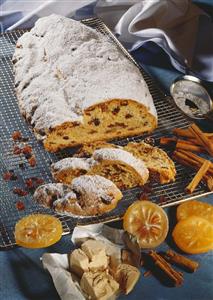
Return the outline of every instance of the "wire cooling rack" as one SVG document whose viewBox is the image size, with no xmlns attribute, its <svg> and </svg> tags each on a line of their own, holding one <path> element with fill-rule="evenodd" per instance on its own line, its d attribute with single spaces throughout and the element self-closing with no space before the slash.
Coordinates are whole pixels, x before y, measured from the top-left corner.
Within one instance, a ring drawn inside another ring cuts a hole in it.
<svg viewBox="0 0 213 300">
<path fill-rule="evenodd" d="M 0 249 L 9 249 L 15 245 L 14 234 L 14 228 L 17 221 L 28 214 L 37 212 L 55 215 L 62 221 L 64 234 L 70 233 L 76 224 L 88 224 L 118 219 L 123 215 L 127 207 L 135 200 L 141 192 L 141 188 L 135 188 L 127 190 L 123 192 L 124 196 L 122 200 L 114 210 L 99 217 L 74 218 L 66 215 L 59 215 L 54 212 L 39 205 L 33 201 L 32 193 L 25 196 L 21 197 L 13 193 L 14 188 L 23 188 L 27 179 L 34 177 L 43 179 L 46 183 L 52 181 L 50 170 L 50 164 L 62 158 L 73 154 L 73 150 L 69 150 L 63 151 L 58 154 L 51 154 L 45 151 L 42 145 L 35 138 L 29 127 L 20 115 L 14 90 L 14 80 L 11 59 L 14 52 L 16 41 L 25 31 L 19 30 L 13 32 L 7 33 L 0 36 Z M 81 21 L 85 24 L 92 27 L 108 36 L 133 63 L 139 68 L 149 87 L 149 89 L 153 97 L 159 118 L 159 124 L 158 129 L 151 135 L 157 142 L 161 136 L 171 133 L 172 128 L 179 127 L 183 128 L 188 126 L 190 122 L 179 112 L 170 99 L 165 96 L 158 88 L 155 83 L 143 70 L 119 42 L 104 23 L 100 19 L 94 18 Z M 205 185 L 201 184 L 192 195 L 186 195 L 183 190 L 194 174 L 194 172 L 176 163 L 177 173 L 177 177 L 174 183 L 162 185 L 156 183 L 152 185 L 152 191 L 149 197 L 151 200 L 163 206 L 173 205 L 186 200 L 209 194 L 206 189 Z M 32 148 L 36 158 L 37 164 L 34 168 L 30 167 L 26 159 L 23 155 L 14 155 L 13 151 L 14 143 L 12 137 L 12 133 L 17 130 L 21 132 L 24 137 L 28 139 L 28 143 Z M 130 141 L 141 141 L 145 136 L 138 136 L 115 141 L 118 145 L 124 145 Z M 2 175 L 8 171 L 13 171 L 17 178 L 15 181 L 7 181 L 3 180 Z M 25 207 L 23 210 L 17 210 L 17 202 L 21 200 Z"/>
</svg>

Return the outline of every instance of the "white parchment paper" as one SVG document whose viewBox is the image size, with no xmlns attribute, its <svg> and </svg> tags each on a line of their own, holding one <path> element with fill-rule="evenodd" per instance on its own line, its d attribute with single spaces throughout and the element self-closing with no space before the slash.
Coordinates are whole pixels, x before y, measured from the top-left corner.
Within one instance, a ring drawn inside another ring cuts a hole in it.
<svg viewBox="0 0 213 300">
<path fill-rule="evenodd" d="M 78 278 L 74 274 L 69 271 L 69 259 L 67 254 L 49 253 L 45 253 L 42 257 L 42 261 L 44 269 L 48 270 L 53 280 L 56 289 L 59 295 L 62 300 L 83 300 L 87 299 L 80 287 Z M 103 224 L 96 224 L 92 225 L 84 226 L 79 226 L 74 229 L 71 240 L 77 246 L 78 246 L 85 241 L 90 238 L 103 241 L 106 246 L 106 251 L 107 255 L 111 257 L 111 264 L 117 264 L 117 262 L 121 260 L 122 238 L 123 230 L 115 229 Z M 109 240 L 110 238 L 113 242 Z"/>
</svg>

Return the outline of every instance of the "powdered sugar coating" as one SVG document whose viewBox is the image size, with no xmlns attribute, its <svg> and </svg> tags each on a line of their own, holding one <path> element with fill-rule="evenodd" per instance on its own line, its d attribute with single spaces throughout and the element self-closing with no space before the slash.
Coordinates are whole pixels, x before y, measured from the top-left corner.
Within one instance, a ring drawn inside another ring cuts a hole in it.
<svg viewBox="0 0 213 300">
<path fill-rule="evenodd" d="M 95 150 L 92 157 L 93 159 L 100 162 L 104 160 L 116 161 L 120 161 L 133 168 L 144 180 L 146 182 L 149 176 L 149 172 L 146 166 L 142 160 L 135 157 L 129 152 L 121 149 L 113 148 L 103 148 L 101 149 Z"/>
<path fill-rule="evenodd" d="M 69 157 L 58 161 L 57 162 L 52 164 L 51 167 L 52 172 L 54 172 L 66 170 L 70 169 L 74 170 L 78 169 L 88 171 L 93 163 L 94 162 L 92 159 L 82 158 Z"/>
<path fill-rule="evenodd" d="M 76 178 L 72 181 L 71 185 L 67 185 L 60 183 L 51 183 L 43 185 L 37 188 L 34 194 L 34 198 L 38 203 L 47 207 L 52 207 L 57 211 L 67 213 L 71 215 L 81 215 L 90 216 L 103 213 L 114 208 L 119 200 L 121 199 L 122 195 L 121 191 L 117 188 L 115 184 L 109 180 L 101 176 L 97 175 L 84 175 Z"/>
<path fill-rule="evenodd" d="M 82 194 L 82 200 L 84 201 L 84 205 L 89 206 L 95 206 L 107 196 L 105 195 L 109 195 L 109 190 L 111 195 L 111 200 L 118 194 L 122 195 L 120 191 L 113 182 L 101 176 L 97 175 L 84 175 L 73 179 L 72 184 L 72 189 L 78 193 Z"/>
<path fill-rule="evenodd" d="M 132 63 L 118 50 L 116 46 L 100 33 L 76 21 L 57 15 L 50 15 L 50 16 L 39 19 L 33 29 L 19 38 L 13 59 L 14 65 L 16 90 L 19 101 L 20 110 L 26 117 L 40 134 L 48 133 L 49 129 L 66 122 L 82 122 L 83 113 L 85 109 L 95 104 L 113 99 L 131 99 L 145 105 L 157 119 L 157 116 L 151 95 L 145 82 L 136 66 Z"/>
</svg>

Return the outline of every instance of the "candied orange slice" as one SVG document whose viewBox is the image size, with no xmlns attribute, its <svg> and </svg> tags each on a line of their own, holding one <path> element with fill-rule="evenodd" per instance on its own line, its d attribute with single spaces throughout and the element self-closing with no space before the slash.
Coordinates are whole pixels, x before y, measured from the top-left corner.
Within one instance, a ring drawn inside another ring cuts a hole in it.
<svg viewBox="0 0 213 300">
<path fill-rule="evenodd" d="M 213 224 L 213 205 L 203 202 L 195 200 L 190 200 L 192 201 L 187 201 L 178 206 L 177 211 L 177 220 L 179 221 L 187 218 L 190 216 L 198 216 L 203 218 L 207 220 Z"/>
<path fill-rule="evenodd" d="M 30 248 L 40 248 L 47 247 L 57 242 L 61 238 L 63 230 L 61 222 L 55 217 L 50 215 L 44 214 L 32 214 L 23 218 L 16 224 L 15 229 L 15 239 L 17 244 L 23 247 Z"/>
<path fill-rule="evenodd" d="M 149 201 L 136 201 L 128 208 L 124 216 L 123 221 L 123 226 L 126 231 L 132 235 L 135 236 L 140 247 L 141 248 L 154 248 L 161 244 L 165 239 L 167 235 L 168 231 L 168 218 L 166 214 L 162 208 L 156 204 Z"/>
<path fill-rule="evenodd" d="M 208 250 L 213 250 L 213 226 L 210 222 L 203 218 L 196 216 L 191 216 L 186 219 L 182 220 L 176 224 L 172 234 L 175 242 L 180 249 L 187 253 L 193 254 L 204 253 L 210 251 Z"/>
</svg>

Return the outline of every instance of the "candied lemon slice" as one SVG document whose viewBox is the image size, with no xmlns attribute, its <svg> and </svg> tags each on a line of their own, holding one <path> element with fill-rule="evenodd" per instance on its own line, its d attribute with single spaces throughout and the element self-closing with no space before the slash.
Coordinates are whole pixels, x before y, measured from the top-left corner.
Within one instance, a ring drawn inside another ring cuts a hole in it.
<svg viewBox="0 0 213 300">
<path fill-rule="evenodd" d="M 136 201 L 128 208 L 124 216 L 123 221 L 123 226 L 126 231 L 132 235 L 135 236 L 140 247 L 141 248 L 154 248 L 161 244 L 165 239 L 167 235 L 168 231 L 168 218 L 166 214 L 162 208 L 156 204 L 149 201 Z"/>
<path fill-rule="evenodd" d="M 203 218 L 209 221 L 213 224 L 213 205 L 203 202 L 195 200 L 190 200 L 192 201 L 187 201 L 178 206 L 177 211 L 177 220 L 179 221 L 187 218 L 190 216 L 198 216 Z"/>
<path fill-rule="evenodd" d="M 23 247 L 30 248 L 40 248 L 47 247 L 55 243 L 60 240 L 63 231 L 61 222 L 55 217 L 50 215 L 44 214 L 32 214 L 23 218 L 16 224 L 15 229 L 15 239 L 17 244 Z"/>
<path fill-rule="evenodd" d="M 192 216 L 177 223 L 173 231 L 172 235 L 175 242 L 180 249 L 187 253 L 193 254 L 204 253 L 210 251 L 208 250 L 213 250 L 213 225 L 208 221 L 203 218 L 195 216 Z"/>
</svg>

